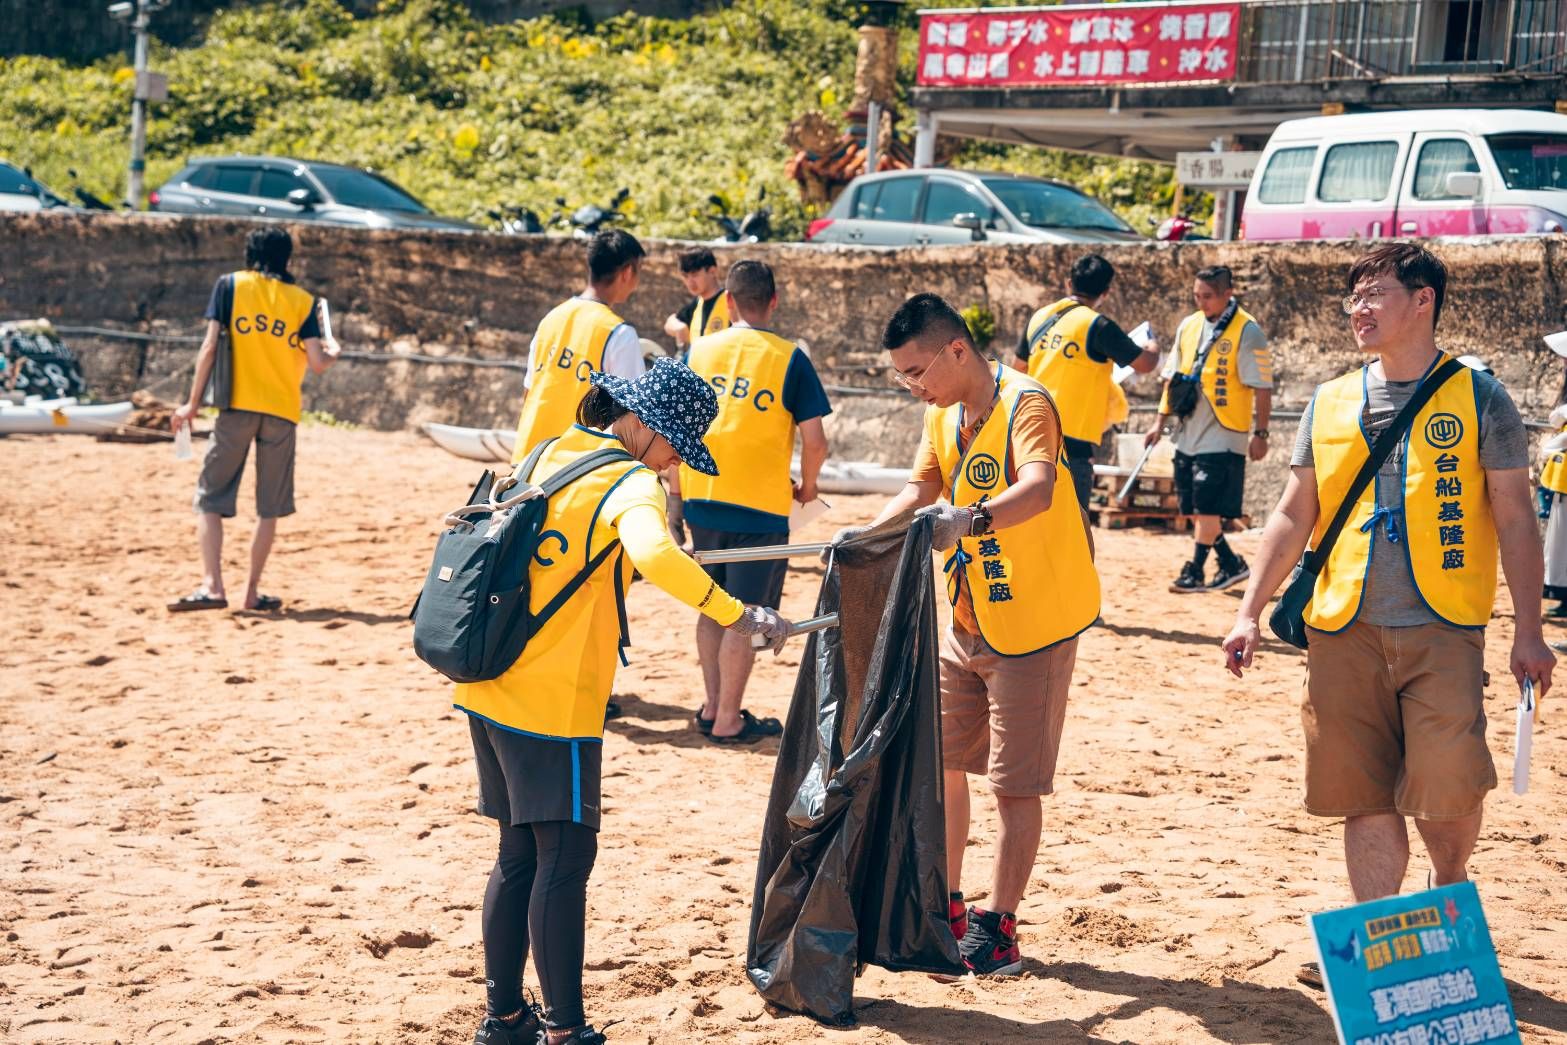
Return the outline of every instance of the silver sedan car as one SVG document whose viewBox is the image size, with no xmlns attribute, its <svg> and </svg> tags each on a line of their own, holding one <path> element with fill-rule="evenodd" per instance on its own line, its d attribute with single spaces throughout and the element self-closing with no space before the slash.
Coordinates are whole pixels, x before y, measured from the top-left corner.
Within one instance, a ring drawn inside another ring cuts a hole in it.
<svg viewBox="0 0 1567 1045">
<path fill-rule="evenodd" d="M 862 175 L 847 186 L 824 216 L 812 222 L 806 238 L 811 242 L 875 246 L 912 246 L 966 244 L 982 241 L 1001 243 L 1109 243 L 1147 240 L 1096 199 L 1063 182 L 1007 173 L 963 171 L 931 168 Z"/>
</svg>

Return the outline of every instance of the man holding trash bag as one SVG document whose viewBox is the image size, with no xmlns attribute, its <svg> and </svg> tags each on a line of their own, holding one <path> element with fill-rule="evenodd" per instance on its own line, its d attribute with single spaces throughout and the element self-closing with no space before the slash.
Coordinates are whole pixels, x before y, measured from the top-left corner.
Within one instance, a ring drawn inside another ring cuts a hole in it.
<svg viewBox="0 0 1567 1045">
<path fill-rule="evenodd" d="M 927 404 L 922 439 L 909 485 L 884 508 L 878 522 L 915 507 L 932 519 L 932 547 L 950 553 L 945 566 L 954 619 L 941 650 L 940 665 L 950 924 L 966 964 L 979 975 L 1012 975 L 1022 968 L 1015 915 L 1031 875 L 1042 829 L 1042 796 L 1050 794 L 1079 636 L 1100 613 L 1100 587 L 1083 512 L 1072 481 L 1058 481 L 1063 449 L 1061 418 L 1051 397 L 1038 383 L 1008 367 L 990 363 L 977 351 L 962 316 L 936 294 L 918 294 L 902 304 L 886 325 L 882 347 L 891 354 L 895 381 Z M 984 774 L 996 796 L 1001 824 L 989 910 L 965 907 L 959 883 L 970 822 L 968 776 Z M 835 544 L 870 529 L 861 527 L 839 532 Z"/>
<path fill-rule="evenodd" d="M 1498 553 L 1514 599 L 1514 637 L 1509 667 L 1519 684 L 1531 678 L 1542 695 L 1550 685 L 1554 658 L 1543 641 L 1538 594 L 1543 576 L 1541 545 L 1529 489 L 1527 442 L 1519 413 L 1498 380 L 1455 363 L 1437 347 L 1434 331 L 1445 297 L 1446 270 L 1440 260 L 1420 246 L 1400 242 L 1372 249 L 1350 267 L 1344 308 L 1368 365 L 1320 386 L 1301 422 L 1287 486 L 1271 519 L 1234 627 L 1223 643 L 1227 669 L 1238 676 L 1251 665 L 1260 639 L 1258 616 L 1308 544 L 1321 547 L 1328 520 L 1353 493 L 1354 510 L 1328 550 L 1301 616 L 1309 648 L 1302 717 L 1306 741 L 1305 810 L 1313 815 L 1345 819 L 1344 848 L 1350 886 L 1357 903 L 1399 893 L 1410 858 L 1406 818 L 1412 818 L 1430 856 L 1435 887 L 1461 882 L 1481 826 L 1484 798 L 1497 779 L 1485 737 L 1483 642 L 1494 599 Z M 1355 483 L 1379 435 L 1400 421 L 1404 430 L 1374 478 Z M 1413 399 L 1419 408 L 1410 421 L 1398 415 Z"/>
</svg>

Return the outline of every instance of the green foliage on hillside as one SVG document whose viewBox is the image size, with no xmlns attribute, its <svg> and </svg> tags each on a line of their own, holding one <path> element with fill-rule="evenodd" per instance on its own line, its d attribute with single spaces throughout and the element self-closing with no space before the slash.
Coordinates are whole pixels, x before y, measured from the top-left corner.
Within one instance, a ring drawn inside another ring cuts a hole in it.
<svg viewBox="0 0 1567 1045">
<path fill-rule="evenodd" d="M 214 17 L 200 48 L 154 50 L 153 66 L 170 78 L 170 99 L 153 107 L 148 136 L 148 186 L 157 187 L 192 155 L 277 154 L 369 166 L 402 184 L 438 212 L 488 223 L 485 212 L 501 204 L 527 205 L 548 217 L 562 195 L 570 206 L 605 201 L 622 185 L 631 189 L 629 227 L 646 234 L 706 238 L 716 234 L 706 197 L 717 192 L 743 210 L 765 186 L 781 235 L 799 236 L 810 217 L 782 170 L 789 153 L 781 138 L 789 118 L 814 106 L 838 119 L 852 94 L 856 6 L 846 0 L 746 0 L 686 22 L 624 15 L 591 27 L 547 18 L 496 26 L 478 24 L 454 0 L 383 0 L 377 17 L 356 20 L 333 0 L 300 0 L 236 9 Z M 79 67 L 41 57 L 0 60 L 0 156 L 27 167 L 59 192 L 68 188 L 73 167 L 88 187 L 109 198 L 123 195 L 132 75 L 121 59 Z M 1167 210 L 1173 181 L 1168 167 L 975 142 L 957 163 L 1062 176 L 1104 199 L 1141 229 L 1145 215 Z M 904 80 L 913 83 L 912 47 L 903 55 Z"/>
</svg>

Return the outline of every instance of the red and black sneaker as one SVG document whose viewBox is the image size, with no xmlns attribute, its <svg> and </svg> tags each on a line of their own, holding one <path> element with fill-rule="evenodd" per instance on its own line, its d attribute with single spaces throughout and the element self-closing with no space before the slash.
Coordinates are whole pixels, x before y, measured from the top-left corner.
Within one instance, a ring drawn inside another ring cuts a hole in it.
<svg viewBox="0 0 1567 1045">
<path fill-rule="evenodd" d="M 964 901 L 962 892 L 950 892 L 949 896 L 948 915 L 949 927 L 955 939 L 961 942 L 968 931 L 969 919 L 969 909 Z"/>
<path fill-rule="evenodd" d="M 959 943 L 960 952 L 968 968 L 978 976 L 1012 976 L 1021 971 L 1022 959 L 1016 936 L 1016 917 L 1010 913 L 986 911 L 976 906 L 970 909 L 967 932 Z"/>
</svg>

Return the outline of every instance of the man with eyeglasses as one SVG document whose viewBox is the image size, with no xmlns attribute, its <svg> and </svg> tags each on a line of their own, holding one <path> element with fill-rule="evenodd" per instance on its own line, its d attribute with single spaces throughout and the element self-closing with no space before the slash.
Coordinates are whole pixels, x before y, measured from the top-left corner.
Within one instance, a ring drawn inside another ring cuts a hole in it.
<svg viewBox="0 0 1567 1045">
<path fill-rule="evenodd" d="M 953 620 L 939 651 L 950 924 L 966 963 L 978 975 L 1015 975 L 1021 967 L 1015 916 L 1031 874 L 1042 830 L 1042 797 L 1051 793 L 1079 635 L 1100 613 L 1100 588 L 1086 522 L 1072 483 L 1059 473 L 1063 450 L 1061 418 L 1050 395 L 1035 381 L 978 353 L 963 318 L 935 294 L 919 294 L 906 301 L 889 320 L 882 338 L 900 384 L 927 404 L 923 432 L 910 482 L 882 511 L 878 523 L 914 507 L 932 519 L 933 545 L 944 553 Z M 967 776 L 985 775 L 996 798 L 1001 826 L 988 909 L 966 907 L 959 884 L 971 817 Z M 841 531 L 834 543 L 868 528 Z"/>
<path fill-rule="evenodd" d="M 1302 717 L 1306 742 L 1304 807 L 1312 815 L 1344 819 L 1344 848 L 1350 887 L 1357 903 L 1399 893 L 1410 857 L 1407 818 L 1412 818 L 1431 859 L 1431 885 L 1461 883 L 1481 826 L 1484 798 L 1497 779 L 1485 737 L 1483 646 L 1495 592 L 1498 554 L 1513 598 L 1514 634 L 1509 667 L 1519 684 L 1531 678 L 1542 695 L 1550 685 L 1554 658 L 1543 641 L 1539 599 L 1544 566 L 1530 493 L 1527 440 L 1517 409 L 1498 380 L 1483 372 L 1463 367 L 1439 387 L 1363 495 L 1324 564 L 1304 615 L 1309 643 Z M 1302 419 L 1287 486 L 1270 520 L 1235 625 L 1223 644 L 1226 666 L 1237 677 L 1254 661 L 1261 611 L 1309 543 L 1316 544 L 1380 435 L 1426 379 L 1449 357 L 1437 347 L 1434 331 L 1445 296 L 1446 269 L 1434 255 L 1414 244 L 1388 244 L 1363 255 L 1350 269 L 1345 307 L 1357 346 L 1372 359 L 1362 369 L 1321 385 Z M 1299 978 L 1320 985 L 1320 971 L 1307 966 Z"/>
</svg>

